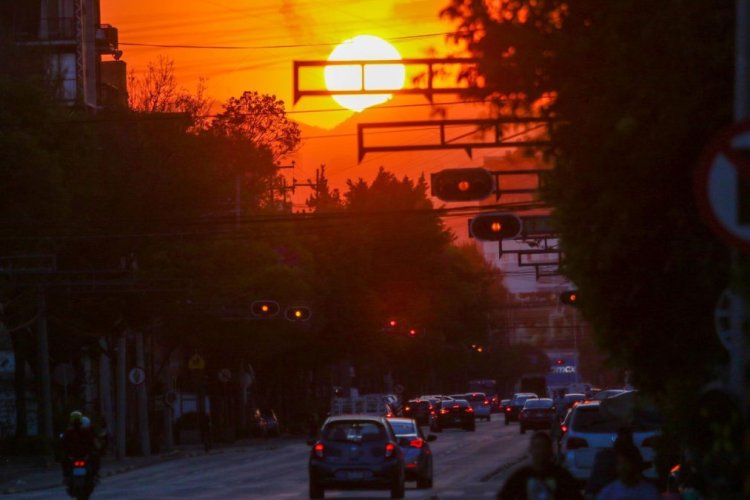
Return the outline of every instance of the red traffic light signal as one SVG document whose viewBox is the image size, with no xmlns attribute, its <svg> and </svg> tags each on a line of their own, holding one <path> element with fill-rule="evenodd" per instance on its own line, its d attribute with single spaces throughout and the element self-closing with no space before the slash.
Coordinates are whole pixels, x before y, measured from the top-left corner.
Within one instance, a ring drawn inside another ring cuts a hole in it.
<svg viewBox="0 0 750 500">
<path fill-rule="evenodd" d="M 438 172 L 431 175 L 431 189 L 432 195 L 444 201 L 452 202 L 465 201 L 477 201 L 485 199 L 493 193 L 496 189 L 496 184 L 495 177 L 488 171 L 482 168 L 460 168 L 458 169 L 446 169 Z"/>
<path fill-rule="evenodd" d="M 522 226 L 522 222 L 515 214 L 507 213 L 494 213 L 490 214 L 483 214 L 469 220 L 469 236 L 483 241 L 499 241 L 514 238 L 521 233 Z"/>
<path fill-rule="evenodd" d="M 280 307 L 278 303 L 274 301 L 268 300 L 260 300 L 254 301 L 251 305 L 251 314 L 257 317 L 262 318 L 270 318 L 275 316 L 280 312 Z"/>
<path fill-rule="evenodd" d="M 560 293 L 560 302 L 567 305 L 578 305 L 580 299 L 579 294 L 577 290 L 571 290 Z"/>
<path fill-rule="evenodd" d="M 294 306 L 286 309 L 285 314 L 286 319 L 290 321 L 306 321 L 310 319 L 312 314 L 310 308 L 303 306 Z"/>
<path fill-rule="evenodd" d="M 565 363 L 564 359 L 560 358 L 558 358 L 555 363 L 559 366 L 564 365 Z"/>
</svg>

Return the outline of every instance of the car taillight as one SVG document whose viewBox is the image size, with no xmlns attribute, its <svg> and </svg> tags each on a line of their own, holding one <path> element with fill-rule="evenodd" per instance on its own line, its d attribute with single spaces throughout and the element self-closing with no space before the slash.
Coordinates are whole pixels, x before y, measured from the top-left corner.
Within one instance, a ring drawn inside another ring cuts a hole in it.
<svg viewBox="0 0 750 500">
<path fill-rule="evenodd" d="M 317 443 L 314 447 L 314 454 L 319 458 L 323 458 L 324 456 L 324 452 L 325 446 L 321 443 Z"/>
<path fill-rule="evenodd" d="M 460 407 L 460 405 L 453 405 L 452 408 L 457 409 L 461 408 Z"/>
<path fill-rule="evenodd" d="M 656 448 L 658 444 L 658 437 L 656 436 L 652 436 L 647 438 L 642 442 L 642 447 Z"/>
<path fill-rule="evenodd" d="M 569 438 L 566 444 L 566 449 L 570 450 L 582 448 L 587 448 L 588 444 L 585 439 L 573 437 L 574 438 Z"/>
<path fill-rule="evenodd" d="M 78 461 L 74 461 L 74 467 L 84 467 L 86 466 L 86 462 L 81 460 L 76 460 Z"/>
<path fill-rule="evenodd" d="M 490 401 L 489 400 L 485 400 L 483 403 L 484 406 L 488 406 L 490 403 Z"/>
<path fill-rule="evenodd" d="M 445 414 L 449 413 L 450 410 L 446 408 L 442 408 L 441 410 L 440 408 L 440 414 Z"/>
<path fill-rule="evenodd" d="M 465 412 L 469 413 L 473 413 L 474 411 L 472 407 L 470 406 L 466 408 L 465 407 Z"/>
<path fill-rule="evenodd" d="M 568 431 L 568 427 L 565 425 L 561 425 L 560 428 L 562 432 L 562 433 L 566 433 Z"/>
<path fill-rule="evenodd" d="M 511 411 L 511 407 L 509 406 L 508 405 L 505 409 L 506 412 L 510 412 Z"/>
<path fill-rule="evenodd" d="M 392 457 L 394 454 L 396 446 L 392 443 L 387 443 L 385 447 L 385 457 L 388 458 Z"/>
<path fill-rule="evenodd" d="M 411 411 L 411 407 L 407 406 L 405 407 L 405 411 Z"/>
<path fill-rule="evenodd" d="M 424 440 L 420 438 L 417 438 L 410 441 L 409 445 L 414 448 L 422 448 L 424 444 Z"/>
</svg>

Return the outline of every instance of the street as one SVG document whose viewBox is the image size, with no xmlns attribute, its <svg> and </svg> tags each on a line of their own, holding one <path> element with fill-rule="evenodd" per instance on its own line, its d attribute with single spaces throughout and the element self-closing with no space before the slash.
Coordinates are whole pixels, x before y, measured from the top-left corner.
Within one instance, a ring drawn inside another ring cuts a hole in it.
<svg viewBox="0 0 750 500">
<path fill-rule="evenodd" d="M 228 450 L 223 453 L 172 461 L 104 479 L 94 492 L 93 498 L 122 499 L 178 498 L 182 497 L 212 499 L 239 498 L 307 498 L 307 463 L 309 447 L 299 441 L 270 441 L 268 446 Z M 407 483 L 407 498 L 491 498 L 496 494 L 508 472 L 524 458 L 529 437 L 519 435 L 517 425 L 505 426 L 500 418 L 495 418 L 491 423 L 477 422 L 477 431 L 473 433 L 452 429 L 443 431 L 431 446 L 435 457 L 435 487 L 430 490 L 416 490 L 413 482 Z M 332 492 L 326 492 L 326 498 L 388 498 L 388 491 Z M 34 499 L 59 498 L 65 493 L 59 488 L 27 493 L 24 498 Z"/>
</svg>

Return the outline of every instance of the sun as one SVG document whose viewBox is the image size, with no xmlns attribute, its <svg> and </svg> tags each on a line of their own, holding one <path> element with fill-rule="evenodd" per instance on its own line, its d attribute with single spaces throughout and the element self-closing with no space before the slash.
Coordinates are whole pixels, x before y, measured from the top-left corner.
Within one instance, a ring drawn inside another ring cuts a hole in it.
<svg viewBox="0 0 750 500">
<path fill-rule="evenodd" d="M 364 65 L 364 82 L 362 82 L 362 69 L 360 65 L 352 65 L 326 66 L 324 72 L 326 87 L 329 91 L 344 90 L 395 90 L 403 88 L 405 77 L 405 69 L 403 64 L 388 64 L 386 65 Z M 378 37 L 369 35 L 360 35 L 342 42 L 333 50 L 328 58 L 329 61 L 366 60 L 401 60 L 400 54 L 390 43 Z M 386 102 L 391 98 L 392 94 L 368 94 L 366 95 L 333 95 L 334 100 L 342 106 L 358 112 L 372 106 Z"/>
</svg>

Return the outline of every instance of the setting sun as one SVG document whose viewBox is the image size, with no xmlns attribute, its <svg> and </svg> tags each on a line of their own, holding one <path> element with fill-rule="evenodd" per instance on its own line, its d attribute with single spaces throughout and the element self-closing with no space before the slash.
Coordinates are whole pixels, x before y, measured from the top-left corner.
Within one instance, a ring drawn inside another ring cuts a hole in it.
<svg viewBox="0 0 750 500">
<path fill-rule="evenodd" d="M 362 69 L 360 65 L 326 66 L 324 75 L 327 89 L 331 91 L 342 90 L 395 90 L 403 87 L 405 76 L 405 67 L 401 64 L 388 64 L 384 65 L 364 65 L 364 82 L 362 82 Z M 378 37 L 369 35 L 362 35 L 347 40 L 338 45 L 328 57 L 329 61 L 368 60 L 401 60 L 400 54 L 390 43 Z M 361 111 L 369 107 L 386 102 L 391 98 L 391 94 L 372 94 L 368 95 L 333 95 L 334 100 L 342 106 L 357 111 Z"/>
</svg>

